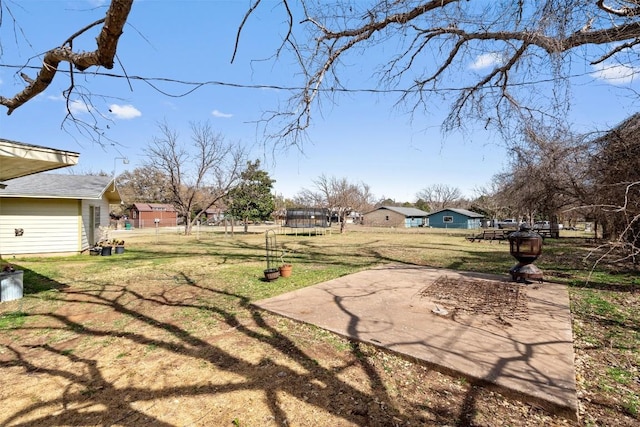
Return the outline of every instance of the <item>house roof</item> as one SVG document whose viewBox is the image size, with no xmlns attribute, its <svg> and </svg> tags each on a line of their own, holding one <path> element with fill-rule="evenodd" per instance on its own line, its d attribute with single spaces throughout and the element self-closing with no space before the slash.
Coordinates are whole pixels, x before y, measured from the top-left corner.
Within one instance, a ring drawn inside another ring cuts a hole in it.
<svg viewBox="0 0 640 427">
<path fill-rule="evenodd" d="M 385 206 L 381 206 L 374 210 L 374 211 L 383 209 L 392 211 L 398 213 L 407 217 L 425 217 L 430 215 L 426 212 L 416 208 L 406 207 Z"/>
<path fill-rule="evenodd" d="M 113 185 L 113 178 L 108 176 L 86 175 L 70 175 L 52 174 L 40 173 L 12 179 L 6 183 L 7 187 L 3 190 L 0 190 L 0 197 L 52 198 L 71 199 L 90 199 L 99 200 L 105 195 L 110 203 L 119 203 L 121 200 L 120 195 Z"/>
<path fill-rule="evenodd" d="M 74 165 L 78 163 L 79 153 L 61 150 L 34 145 L 16 142 L 0 138 L 0 182 L 37 173 Z"/>
<path fill-rule="evenodd" d="M 134 203 L 133 205 L 135 209 L 139 212 L 150 212 L 157 211 L 160 207 L 160 209 L 164 208 L 165 211 L 171 212 L 175 212 L 175 207 L 170 204 L 148 203 Z"/>
<path fill-rule="evenodd" d="M 472 218 L 482 218 L 485 216 L 482 214 L 480 214 L 469 210 L 456 208 L 446 208 L 428 214 L 428 216 L 430 216 L 443 212 L 448 211 L 453 212 Z"/>
<path fill-rule="evenodd" d="M 224 209 L 220 208 L 209 208 L 205 210 L 206 215 L 207 214 L 212 214 L 223 213 L 224 211 Z"/>
</svg>

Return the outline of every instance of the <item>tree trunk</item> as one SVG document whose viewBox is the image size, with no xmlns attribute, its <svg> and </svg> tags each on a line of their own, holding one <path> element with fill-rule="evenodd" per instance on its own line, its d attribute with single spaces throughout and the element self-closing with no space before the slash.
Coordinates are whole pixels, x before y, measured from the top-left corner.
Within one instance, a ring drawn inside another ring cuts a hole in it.
<svg viewBox="0 0 640 427">
<path fill-rule="evenodd" d="M 190 210 L 186 212 L 184 216 L 185 220 L 185 235 L 190 235 L 192 231 L 193 225 L 195 221 L 195 219 L 191 220 L 191 212 Z"/>
</svg>

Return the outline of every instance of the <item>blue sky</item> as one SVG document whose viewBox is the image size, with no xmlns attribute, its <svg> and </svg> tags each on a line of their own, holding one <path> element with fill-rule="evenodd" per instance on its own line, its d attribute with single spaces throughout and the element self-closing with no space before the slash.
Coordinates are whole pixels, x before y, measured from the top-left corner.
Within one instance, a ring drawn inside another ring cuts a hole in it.
<svg viewBox="0 0 640 427">
<path fill-rule="evenodd" d="M 105 131 L 106 145 L 100 146 L 78 133 L 68 133 L 60 128 L 65 109 L 62 93 L 70 81 L 60 73 L 45 93 L 16 110 L 10 117 L 0 113 L 0 138 L 80 152 L 80 162 L 74 173 L 105 171 L 111 174 L 115 162 L 117 173 L 142 165 L 143 149 L 158 131 L 158 122 L 165 120 L 187 142 L 190 122 L 209 122 L 229 140 L 241 142 L 251 147 L 252 158 L 259 158 L 276 182 L 275 191 L 290 198 L 303 188 L 313 188 L 313 180 L 322 174 L 367 183 L 378 198 L 389 197 L 399 201 L 415 201 L 417 192 L 431 184 L 441 183 L 459 187 L 467 196 L 473 196 L 473 188 L 488 184 L 493 175 L 501 171 L 506 161 L 505 149 L 496 136 L 479 128 L 443 136 L 439 127 L 445 112 L 436 104 L 431 115 L 413 117 L 394 107 L 396 100 L 394 96 L 353 93 L 336 98 L 334 104 L 324 102 L 322 110 L 314 112 L 314 123 L 302 150 L 293 148 L 274 157 L 255 122 L 260 119 L 264 111 L 277 109 L 289 96 L 288 92 L 268 89 L 232 87 L 228 84 L 292 86 L 299 82 L 289 62 L 251 61 L 267 58 L 277 49 L 284 30 L 282 11 L 274 7 L 276 0 L 266 0 L 246 24 L 235 63 L 230 65 L 237 30 L 250 1 L 136 0 L 118 48 L 118 59 L 129 76 L 157 77 L 195 82 L 214 81 L 224 83 L 204 86 L 185 96 L 179 97 L 162 94 L 140 81 L 78 74 L 75 83 L 94 94 L 92 107 L 94 114 L 102 114 L 113 121 Z M 104 15 L 104 1 L 27 0 L 8 4 L 20 28 L 13 28 L 6 12 L 1 30 L 2 50 L 0 64 L 40 66 L 39 54 L 60 44 L 74 32 Z M 630 70 L 623 67 L 596 68 L 585 66 L 585 76 L 575 80 L 572 90 L 574 106 L 570 115 L 578 130 L 604 129 L 615 125 L 635 111 L 634 83 L 627 78 Z M 369 75 L 377 58 L 371 53 L 346 66 L 343 79 L 355 87 L 376 87 Z M 11 97 L 23 87 L 14 67 L 0 67 L 0 96 Z M 470 71 L 488 66 L 500 59 L 494 54 L 485 54 L 466 65 Z M 89 50 L 95 50 L 95 32 L 76 41 L 74 46 Z M 174 95 L 182 94 L 191 88 L 156 82 L 162 90 Z M 89 119 L 85 102 L 78 98 L 74 108 L 78 117 Z M 123 74 L 123 69 L 116 64 L 113 73 Z M 126 156 L 131 161 L 124 165 L 119 158 Z M 36 71 L 27 69 L 26 73 L 34 76 Z"/>
</svg>

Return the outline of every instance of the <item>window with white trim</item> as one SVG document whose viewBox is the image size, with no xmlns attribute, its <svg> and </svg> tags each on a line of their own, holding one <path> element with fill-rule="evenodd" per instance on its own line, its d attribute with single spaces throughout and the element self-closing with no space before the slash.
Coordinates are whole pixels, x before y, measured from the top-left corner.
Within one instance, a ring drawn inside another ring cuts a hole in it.
<svg viewBox="0 0 640 427">
<path fill-rule="evenodd" d="M 100 208 L 99 206 L 95 206 L 93 207 L 94 219 L 94 228 L 99 228 L 101 224 L 100 223 Z"/>
</svg>

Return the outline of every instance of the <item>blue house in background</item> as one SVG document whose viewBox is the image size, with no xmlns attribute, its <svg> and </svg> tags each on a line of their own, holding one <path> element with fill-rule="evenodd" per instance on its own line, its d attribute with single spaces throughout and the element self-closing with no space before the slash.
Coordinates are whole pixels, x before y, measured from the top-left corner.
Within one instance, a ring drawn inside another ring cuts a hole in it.
<svg viewBox="0 0 640 427">
<path fill-rule="evenodd" d="M 448 209 L 444 209 L 428 214 L 428 226 L 435 228 L 444 228 L 471 229 L 480 228 L 481 224 L 481 219 L 485 216 L 465 209 L 449 208 Z"/>
</svg>

